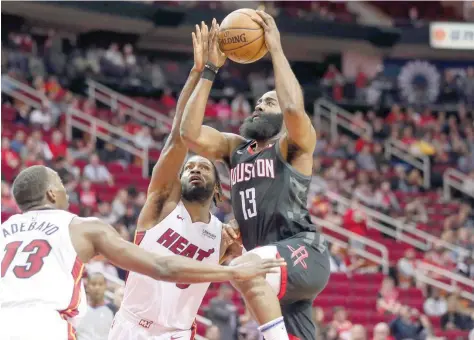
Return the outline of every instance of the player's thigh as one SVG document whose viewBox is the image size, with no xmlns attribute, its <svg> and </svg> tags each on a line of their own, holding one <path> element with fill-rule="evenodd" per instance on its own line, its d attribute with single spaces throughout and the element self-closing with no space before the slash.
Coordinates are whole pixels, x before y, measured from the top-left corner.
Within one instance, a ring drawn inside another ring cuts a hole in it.
<svg viewBox="0 0 474 340">
<path fill-rule="evenodd" d="M 322 252 L 310 245 L 305 244 L 304 240 L 299 238 L 292 238 L 275 243 L 279 255 L 286 261 L 287 265 L 283 270 L 281 281 L 282 285 L 280 294 L 281 304 L 290 304 L 297 301 L 313 299 L 324 289 L 329 279 L 330 274 L 329 255 L 326 248 Z"/>
<path fill-rule="evenodd" d="M 272 245 L 268 245 L 270 246 L 265 246 L 254 249 L 235 259 L 231 263 L 231 265 L 253 260 L 257 258 L 260 259 L 272 259 L 281 257 L 276 246 Z M 275 294 L 279 295 L 282 286 L 281 282 L 282 278 L 282 270 L 281 268 L 274 273 L 270 273 L 266 275 L 265 279 L 272 288 Z"/>
</svg>

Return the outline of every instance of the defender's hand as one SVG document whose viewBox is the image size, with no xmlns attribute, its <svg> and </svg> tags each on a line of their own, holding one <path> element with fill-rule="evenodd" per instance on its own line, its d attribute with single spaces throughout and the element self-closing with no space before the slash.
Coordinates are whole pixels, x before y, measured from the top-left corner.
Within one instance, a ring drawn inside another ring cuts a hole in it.
<svg viewBox="0 0 474 340">
<path fill-rule="evenodd" d="M 198 25 L 195 26 L 196 31 L 192 33 L 192 37 L 194 54 L 194 64 L 193 69 L 198 72 L 202 72 L 206 63 L 208 60 L 209 36 L 209 31 L 207 25 L 202 20 L 201 27 Z"/>
<path fill-rule="evenodd" d="M 260 10 L 256 10 L 257 16 L 253 16 L 251 19 L 258 24 L 264 29 L 265 33 L 265 40 L 267 48 L 270 53 L 280 50 L 281 48 L 280 34 L 276 24 L 274 18 L 267 13 Z"/>
<path fill-rule="evenodd" d="M 250 261 L 246 263 L 240 264 L 233 267 L 233 271 L 234 280 L 242 281 L 251 279 L 258 276 L 263 276 L 269 273 L 279 273 L 279 267 L 286 266 L 286 262 L 281 258 L 279 259 L 264 259 L 257 261 Z"/>
<path fill-rule="evenodd" d="M 220 67 L 224 64 L 227 58 L 225 54 L 221 52 L 219 47 L 218 40 L 219 26 L 217 23 L 216 19 L 214 18 L 212 22 L 212 24 L 209 41 L 209 62 L 210 62 L 215 65 L 215 66 Z"/>
</svg>

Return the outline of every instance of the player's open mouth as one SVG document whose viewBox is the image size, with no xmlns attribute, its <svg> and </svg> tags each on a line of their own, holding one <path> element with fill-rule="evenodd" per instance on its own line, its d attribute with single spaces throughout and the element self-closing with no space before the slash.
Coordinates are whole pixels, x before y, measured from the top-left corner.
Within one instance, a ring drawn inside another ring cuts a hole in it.
<svg viewBox="0 0 474 340">
<path fill-rule="evenodd" d="M 189 183 L 193 184 L 202 183 L 203 181 L 201 177 L 199 176 L 191 176 L 189 182 Z"/>
</svg>

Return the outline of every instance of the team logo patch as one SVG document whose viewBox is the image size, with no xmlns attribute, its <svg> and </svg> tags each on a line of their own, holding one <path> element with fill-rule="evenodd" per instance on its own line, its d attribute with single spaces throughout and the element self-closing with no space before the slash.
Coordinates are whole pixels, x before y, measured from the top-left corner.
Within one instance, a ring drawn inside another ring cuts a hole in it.
<svg viewBox="0 0 474 340">
<path fill-rule="evenodd" d="M 309 256 L 309 255 L 305 246 L 302 246 L 298 244 L 298 248 L 296 249 L 295 249 L 289 245 L 287 245 L 288 248 L 291 252 L 291 258 L 293 261 L 293 267 L 294 267 L 299 264 L 305 269 L 307 269 L 307 265 L 305 261 Z"/>
<path fill-rule="evenodd" d="M 202 235 L 202 236 L 210 238 L 213 240 L 217 239 L 216 238 L 216 235 L 211 233 L 206 230 L 203 230 Z"/>
<path fill-rule="evenodd" d="M 142 319 L 139 321 L 139 325 L 147 329 L 150 328 L 153 323 L 153 321 L 151 321 Z"/>
<path fill-rule="evenodd" d="M 177 214 L 177 219 L 182 220 L 180 221 L 184 221 L 184 218 L 182 216 L 178 215 Z"/>
</svg>

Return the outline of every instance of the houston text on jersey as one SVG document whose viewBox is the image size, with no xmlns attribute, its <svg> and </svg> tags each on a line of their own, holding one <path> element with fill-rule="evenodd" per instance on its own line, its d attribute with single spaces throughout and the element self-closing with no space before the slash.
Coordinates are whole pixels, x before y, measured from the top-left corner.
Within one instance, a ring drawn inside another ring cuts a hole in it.
<svg viewBox="0 0 474 340">
<path fill-rule="evenodd" d="M 238 164 L 233 168 L 231 170 L 231 184 L 233 185 L 237 183 L 248 181 L 254 178 L 275 178 L 274 159 L 258 159 L 253 163 L 242 163 Z"/>
</svg>

